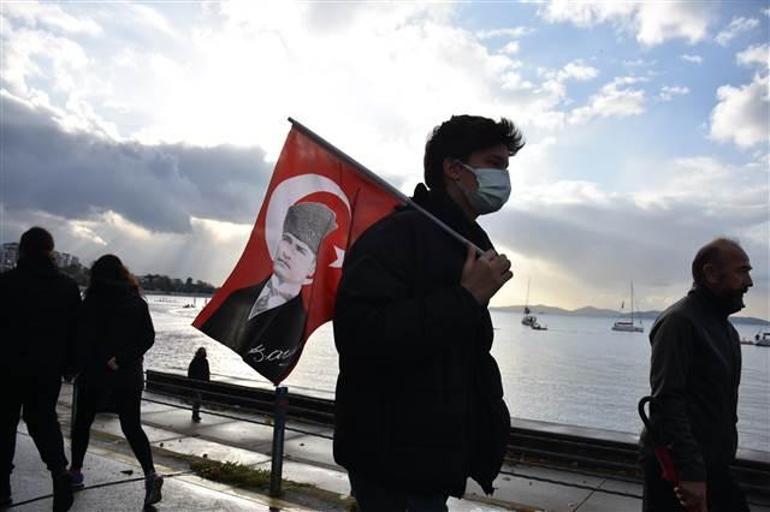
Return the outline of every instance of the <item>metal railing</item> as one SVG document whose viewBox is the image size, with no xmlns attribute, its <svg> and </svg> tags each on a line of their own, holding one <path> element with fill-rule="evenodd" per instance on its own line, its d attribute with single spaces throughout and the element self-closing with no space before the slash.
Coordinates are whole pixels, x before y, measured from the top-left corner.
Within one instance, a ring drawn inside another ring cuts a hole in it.
<svg viewBox="0 0 770 512">
<path fill-rule="evenodd" d="M 634 444 L 513 427 L 510 434 L 506 463 L 514 466 L 518 464 L 566 471 L 605 479 L 596 487 L 535 475 L 528 472 L 503 470 L 501 474 L 641 500 L 641 495 L 600 488 L 607 480 L 640 484 L 641 478 L 638 461 L 638 448 Z M 263 425 L 273 426 L 273 422 L 236 415 L 229 412 L 234 406 L 261 414 L 272 415 L 275 401 L 273 391 L 219 382 L 196 381 L 180 375 L 147 370 L 147 391 L 189 398 L 200 393 L 201 403 L 207 406 L 205 414 Z M 290 394 L 286 410 L 288 418 L 325 427 L 333 426 L 333 401 L 299 394 Z M 770 481 L 770 465 L 755 461 L 738 461 L 734 468 L 743 488 L 750 492 L 767 495 Z M 333 436 L 286 425 L 285 430 L 330 440 Z M 192 410 L 192 408 L 145 397 L 146 401 Z"/>
</svg>

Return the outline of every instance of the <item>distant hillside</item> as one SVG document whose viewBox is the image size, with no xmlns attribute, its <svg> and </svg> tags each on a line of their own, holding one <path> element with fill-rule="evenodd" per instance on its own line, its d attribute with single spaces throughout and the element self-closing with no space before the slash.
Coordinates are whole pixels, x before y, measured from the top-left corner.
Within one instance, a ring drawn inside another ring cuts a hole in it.
<svg viewBox="0 0 770 512">
<path fill-rule="evenodd" d="M 615 310 L 598 308 L 591 306 L 587 306 L 572 310 L 539 304 L 529 306 L 532 312 L 537 315 L 554 315 L 612 318 L 619 317 L 630 317 L 629 313 L 621 315 Z M 731 321 L 735 323 L 753 325 L 770 325 L 770 321 L 754 317 L 736 316 L 732 316 Z M 660 315 L 661 311 L 654 310 L 636 312 L 634 317 L 646 320 L 654 320 Z M 509 311 L 519 313 L 523 311 L 524 305 L 515 305 L 490 309 L 501 311 Z"/>
</svg>

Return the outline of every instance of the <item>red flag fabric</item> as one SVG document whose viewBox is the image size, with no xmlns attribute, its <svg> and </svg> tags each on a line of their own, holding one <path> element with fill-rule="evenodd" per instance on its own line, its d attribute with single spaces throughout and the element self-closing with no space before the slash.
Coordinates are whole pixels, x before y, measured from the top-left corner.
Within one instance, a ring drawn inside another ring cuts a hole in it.
<svg viewBox="0 0 770 512">
<path fill-rule="evenodd" d="M 331 319 L 345 252 L 365 229 L 403 203 L 403 199 L 370 176 L 364 168 L 296 122 L 289 133 L 275 168 L 250 238 L 237 264 L 225 282 L 193 322 L 193 326 L 239 353 L 245 362 L 276 385 L 286 378 L 297 363 L 307 339 L 317 327 Z"/>
</svg>

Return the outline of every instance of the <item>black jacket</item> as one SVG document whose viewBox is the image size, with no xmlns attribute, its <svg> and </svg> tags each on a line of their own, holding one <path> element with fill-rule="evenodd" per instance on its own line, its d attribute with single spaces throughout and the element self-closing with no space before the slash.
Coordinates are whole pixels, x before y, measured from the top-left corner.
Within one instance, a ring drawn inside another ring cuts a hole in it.
<svg viewBox="0 0 770 512">
<path fill-rule="evenodd" d="M 143 355 L 154 343 L 155 333 L 147 304 L 138 293 L 136 289 L 123 283 L 112 283 L 104 286 L 86 296 L 79 326 L 78 335 L 85 352 L 83 358 L 84 365 L 79 382 L 83 385 L 106 386 L 141 389 L 143 385 Z M 107 361 L 114 356 L 119 370 L 110 370 L 107 366 Z"/>
<path fill-rule="evenodd" d="M 510 427 L 510 417 L 504 402 L 499 370 L 490 353 L 493 331 L 489 312 L 459 283 L 467 249 L 422 214 L 412 209 L 402 209 L 373 225 L 357 241 L 346 256 L 335 309 L 334 330 L 340 368 L 336 391 L 334 459 L 348 470 L 397 488 L 422 492 L 439 492 L 462 496 L 468 475 L 472 477 L 488 492 L 493 492 L 492 483 L 501 466 Z M 492 244 L 478 224 L 469 222 L 448 196 L 429 193 L 421 184 L 416 191 L 415 200 L 474 243 L 487 250 Z"/>
<path fill-rule="evenodd" d="M 650 379 L 653 399 L 650 415 L 652 426 L 665 444 L 670 444 L 675 465 L 682 480 L 705 481 L 709 468 L 723 469 L 734 460 L 737 448 L 737 406 L 741 367 L 741 354 L 738 334 L 728 319 L 728 313 L 707 289 L 694 289 L 685 297 L 670 307 L 657 319 L 650 333 L 652 348 Z M 644 454 L 650 455 L 652 441 L 644 430 L 641 439 Z"/>
<path fill-rule="evenodd" d="M 188 367 L 187 374 L 188 378 L 206 381 L 210 381 L 210 370 L 208 361 L 206 357 L 196 355 L 190 363 Z"/>
<path fill-rule="evenodd" d="M 28 259 L 19 262 L 16 268 L 0 275 L 0 349 L 2 353 L 0 360 L 0 373 L 12 376 L 59 376 L 72 371 L 76 339 L 75 334 L 81 301 L 78 287 L 74 281 L 58 271 L 52 261 L 47 259 L 33 260 Z"/>
</svg>

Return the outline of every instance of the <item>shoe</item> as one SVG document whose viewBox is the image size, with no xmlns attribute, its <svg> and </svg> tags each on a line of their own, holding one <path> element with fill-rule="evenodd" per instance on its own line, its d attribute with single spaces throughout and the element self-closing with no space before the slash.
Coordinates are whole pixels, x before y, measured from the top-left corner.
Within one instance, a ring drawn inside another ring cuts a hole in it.
<svg viewBox="0 0 770 512">
<path fill-rule="evenodd" d="M 71 507 L 74 500 L 72 486 L 72 480 L 68 472 L 64 471 L 58 475 L 53 477 L 53 488 L 54 492 L 53 505 L 53 512 L 67 512 Z"/>
<path fill-rule="evenodd" d="M 71 485 L 74 490 L 79 490 L 84 488 L 84 477 L 81 471 L 79 470 L 70 469 L 69 472 L 71 480 Z"/>
<path fill-rule="evenodd" d="M 145 507 L 161 501 L 162 497 L 161 489 L 163 484 L 163 478 L 154 473 L 145 477 L 145 489 L 146 491 L 144 503 Z"/>
<path fill-rule="evenodd" d="M 192 419 L 193 422 L 196 423 L 200 423 L 201 421 L 201 417 L 199 416 L 193 416 Z"/>
</svg>

